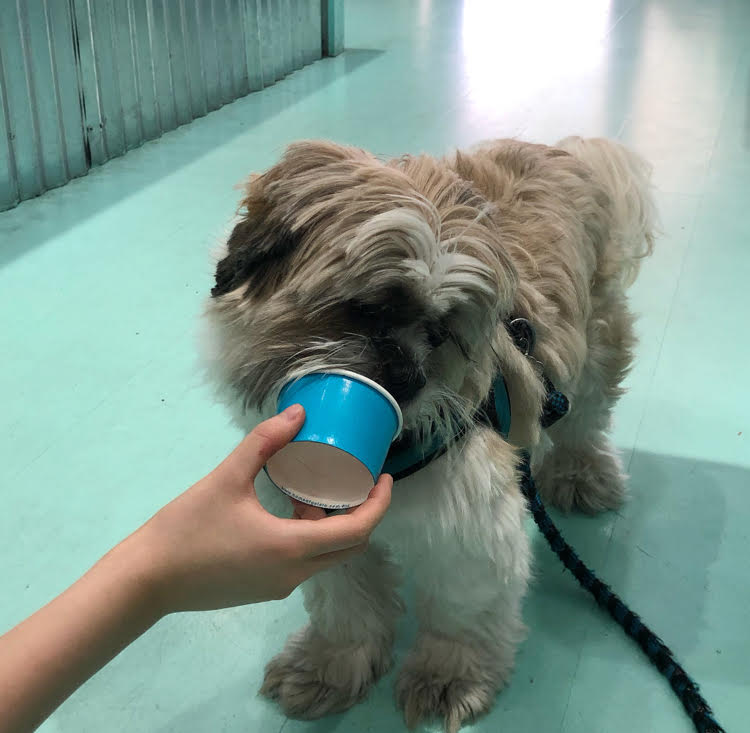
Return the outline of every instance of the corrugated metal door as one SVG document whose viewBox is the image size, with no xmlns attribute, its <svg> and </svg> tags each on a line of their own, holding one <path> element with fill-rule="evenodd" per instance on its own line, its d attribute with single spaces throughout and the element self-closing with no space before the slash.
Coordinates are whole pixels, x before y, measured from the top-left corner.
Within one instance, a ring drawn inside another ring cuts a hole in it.
<svg viewBox="0 0 750 733">
<path fill-rule="evenodd" d="M 332 13 L 342 13 L 341 0 L 14 0 L 0 1 L 0 210 L 85 173 L 90 168 L 253 91 L 264 87 L 322 56 L 323 15 L 330 25 Z"/>
<path fill-rule="evenodd" d="M 5 0 L 0 11 L 0 209 L 7 208 L 19 201 L 39 194 L 87 171 L 73 38 L 71 10 L 67 1 L 27 0 L 12 2 Z"/>
</svg>

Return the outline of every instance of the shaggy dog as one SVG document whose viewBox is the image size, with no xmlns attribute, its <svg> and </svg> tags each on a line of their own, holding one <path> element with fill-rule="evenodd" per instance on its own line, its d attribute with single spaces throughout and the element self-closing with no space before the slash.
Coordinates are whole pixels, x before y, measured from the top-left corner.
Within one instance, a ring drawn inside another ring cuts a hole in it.
<svg viewBox="0 0 750 733">
<path fill-rule="evenodd" d="M 301 142 L 290 146 L 279 163 L 248 181 L 240 215 L 220 256 L 207 314 L 211 374 L 240 426 L 247 431 L 271 412 L 282 384 L 310 372 L 333 368 L 352 369 L 382 384 L 401 404 L 407 439 L 417 442 L 453 436 L 457 423 L 469 424 L 499 371 L 507 382 L 513 418 L 508 440 L 476 424 L 441 457 L 394 487 L 391 508 L 364 555 L 305 583 L 304 595 L 310 621 L 268 665 L 263 690 L 291 716 L 310 718 L 345 709 L 360 700 L 391 664 L 395 626 L 403 607 L 397 592 L 400 564 L 415 575 L 420 632 L 398 675 L 396 694 L 409 726 L 438 715 L 450 733 L 486 710 L 510 677 L 516 649 L 525 633 L 520 611 L 530 574 L 530 548 L 524 525 L 527 513 L 517 474 L 519 447 L 529 450 L 544 499 L 559 508 L 598 512 L 618 506 L 625 496 L 622 469 L 605 431 L 634 347 L 633 322 L 624 293 L 637 274 L 638 261 L 652 249 L 654 213 L 649 190 L 649 166 L 618 144 L 600 139 L 569 138 L 552 147 L 509 140 L 493 141 L 443 159 L 412 155 L 385 162 L 362 150 L 324 142 Z M 539 424 L 547 377 L 571 399 L 571 413 L 543 434 Z M 527 318 L 536 331 L 536 345 L 528 356 L 516 348 L 506 326 L 511 318 Z"/>
</svg>

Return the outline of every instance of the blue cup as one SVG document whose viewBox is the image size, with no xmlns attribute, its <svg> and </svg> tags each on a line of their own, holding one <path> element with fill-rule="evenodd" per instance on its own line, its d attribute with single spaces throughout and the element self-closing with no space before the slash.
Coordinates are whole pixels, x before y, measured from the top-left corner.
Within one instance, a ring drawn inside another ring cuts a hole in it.
<svg viewBox="0 0 750 733">
<path fill-rule="evenodd" d="M 306 375 L 285 385 L 279 396 L 277 406 L 279 412 L 294 404 L 301 404 L 306 412 L 305 422 L 296 437 L 267 462 L 266 472 L 273 483 L 286 494 L 305 503 L 329 509 L 342 509 L 356 506 L 364 502 L 380 474 L 391 443 L 402 429 L 402 415 L 397 402 L 384 388 L 366 377 L 344 370 L 333 370 Z"/>
</svg>

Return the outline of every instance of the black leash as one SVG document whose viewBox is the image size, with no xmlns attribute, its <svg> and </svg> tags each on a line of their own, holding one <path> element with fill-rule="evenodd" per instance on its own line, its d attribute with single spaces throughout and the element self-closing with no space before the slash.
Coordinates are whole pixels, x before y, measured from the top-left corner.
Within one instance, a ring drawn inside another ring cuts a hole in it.
<svg viewBox="0 0 750 733">
<path fill-rule="evenodd" d="M 726 733 L 715 718 L 710 706 L 700 693 L 698 685 L 675 659 L 672 652 L 656 634 L 603 582 L 583 563 L 570 545 L 566 543 L 558 529 L 549 516 L 541 500 L 531 473 L 530 456 L 524 450 L 520 464 L 521 487 L 536 524 L 552 550 L 585 590 L 591 594 L 596 601 L 639 646 L 669 683 L 691 719 L 698 733 Z M 565 415 L 568 410 L 568 399 L 547 381 L 548 392 L 542 422 L 545 428 Z"/>
</svg>

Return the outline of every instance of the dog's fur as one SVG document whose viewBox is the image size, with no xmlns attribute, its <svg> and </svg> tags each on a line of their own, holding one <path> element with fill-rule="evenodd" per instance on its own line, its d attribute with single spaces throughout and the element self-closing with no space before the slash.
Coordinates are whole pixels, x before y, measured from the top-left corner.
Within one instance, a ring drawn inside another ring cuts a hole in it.
<svg viewBox="0 0 750 733">
<path fill-rule="evenodd" d="M 441 160 L 421 155 L 384 162 L 361 150 L 318 141 L 293 144 L 278 164 L 248 182 L 241 215 L 221 255 L 208 308 L 211 370 L 224 398 L 245 430 L 272 412 L 279 388 L 289 379 L 323 368 L 351 368 L 380 382 L 399 399 L 410 435 L 452 434 L 452 416 L 469 417 L 485 397 L 496 372 L 502 369 L 511 395 L 513 423 L 508 442 L 479 426 L 443 457 L 394 487 L 392 505 L 364 556 L 309 580 L 304 589 L 311 625 L 291 636 L 284 650 L 268 666 L 263 690 L 293 716 L 314 717 L 353 706 L 389 667 L 396 620 L 403 607 L 396 592 L 400 574 L 390 552 L 397 551 L 416 578 L 420 632 L 396 682 L 397 697 L 410 726 L 429 716 L 442 716 L 449 733 L 487 709 L 510 675 L 516 648 L 525 633 L 520 610 L 530 573 L 530 551 L 524 524 L 526 509 L 517 480 L 517 447 L 529 449 L 545 500 L 561 508 L 596 512 L 618 506 L 625 496 L 621 465 L 605 434 L 635 343 L 624 291 L 637 274 L 638 260 L 651 251 L 654 223 L 647 164 L 619 145 L 602 139 L 569 138 L 552 147 L 501 139 Z M 543 372 L 572 399 L 572 413 L 543 436 L 538 425 L 544 395 Z M 530 319 L 538 340 L 531 359 L 516 350 L 503 323 L 512 316 Z"/>
</svg>

